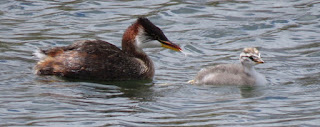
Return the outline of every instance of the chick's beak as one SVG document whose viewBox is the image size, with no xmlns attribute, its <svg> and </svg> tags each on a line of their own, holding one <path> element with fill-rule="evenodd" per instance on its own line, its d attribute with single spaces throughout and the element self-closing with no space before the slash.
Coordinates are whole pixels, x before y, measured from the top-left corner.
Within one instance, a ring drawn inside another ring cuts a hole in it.
<svg viewBox="0 0 320 127">
<path fill-rule="evenodd" d="M 256 64 L 261 64 L 265 62 L 260 58 L 257 59 L 254 60 L 254 62 L 258 63 Z"/>
<path fill-rule="evenodd" d="M 177 45 L 169 41 L 164 41 L 160 40 L 159 42 L 161 43 L 162 47 L 170 49 L 176 51 L 182 51 L 182 49 Z"/>
</svg>

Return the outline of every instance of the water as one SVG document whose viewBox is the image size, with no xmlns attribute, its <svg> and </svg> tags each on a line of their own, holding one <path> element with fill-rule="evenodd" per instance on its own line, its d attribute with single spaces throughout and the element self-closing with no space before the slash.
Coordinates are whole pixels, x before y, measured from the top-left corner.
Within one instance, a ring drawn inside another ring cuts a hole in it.
<svg viewBox="0 0 320 127">
<path fill-rule="evenodd" d="M 0 126 L 147 126 L 285 126 L 320 126 L 320 37 L 320 2 L 316 0 L 251 0 L 216 1 L 190 0 L 133 1 L 125 0 L 120 1 L 64 0 L 59 2 L 52 0 L 39 1 L 35 0 L 1 0 L 0 6 Z M 101 83 L 73 81 L 68 81 L 52 76 L 37 76 L 32 73 L 32 69 L 37 60 L 31 54 L 37 47 L 46 48 L 71 44 L 74 40 L 97 39 L 106 40 L 120 47 L 121 38 L 124 30 L 140 16 L 147 16 L 150 20 L 163 29 L 170 40 L 180 45 L 188 55 L 160 48 L 145 49 L 154 62 L 157 70 L 153 82 L 117 82 Z M 251 87 L 191 85 L 185 82 L 192 79 L 201 68 L 223 63 L 237 63 L 239 54 L 243 47 L 259 47 L 263 59 L 267 63 L 257 66 L 257 70 L 265 75 L 269 83 L 264 86 Z"/>
</svg>

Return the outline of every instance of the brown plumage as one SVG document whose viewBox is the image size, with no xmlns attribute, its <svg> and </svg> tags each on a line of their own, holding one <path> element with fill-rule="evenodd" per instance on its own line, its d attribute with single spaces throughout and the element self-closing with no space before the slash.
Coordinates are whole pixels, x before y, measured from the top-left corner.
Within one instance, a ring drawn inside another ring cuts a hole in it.
<svg viewBox="0 0 320 127">
<path fill-rule="evenodd" d="M 104 41 L 98 40 L 92 40 L 78 41 L 69 46 L 57 47 L 46 50 L 41 50 L 40 52 L 45 55 L 37 64 L 35 67 L 35 73 L 39 75 L 55 75 L 63 77 L 71 78 L 95 80 L 103 80 L 107 81 L 114 80 L 132 80 L 151 79 L 154 75 L 154 66 L 151 60 L 143 51 L 139 46 L 151 40 L 158 40 L 163 45 L 169 46 L 178 50 L 182 50 L 178 46 L 170 42 L 165 36 L 159 28 L 154 25 L 146 18 L 139 18 L 136 22 L 127 29 L 123 36 L 122 43 L 122 50 L 118 48 L 114 45 Z M 146 39 L 144 40 L 140 40 L 142 35 Z M 139 36 L 139 40 L 137 40 Z"/>
</svg>

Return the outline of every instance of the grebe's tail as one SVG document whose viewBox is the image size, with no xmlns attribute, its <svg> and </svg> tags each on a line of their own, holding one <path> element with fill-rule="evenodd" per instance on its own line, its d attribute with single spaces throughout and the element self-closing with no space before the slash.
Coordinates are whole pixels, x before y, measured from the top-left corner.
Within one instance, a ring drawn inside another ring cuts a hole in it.
<svg viewBox="0 0 320 127">
<path fill-rule="evenodd" d="M 47 56 L 43 51 L 42 49 L 41 51 L 41 49 L 37 47 L 38 48 L 34 51 L 33 55 L 36 57 L 40 59 L 43 59 L 47 57 Z"/>
</svg>

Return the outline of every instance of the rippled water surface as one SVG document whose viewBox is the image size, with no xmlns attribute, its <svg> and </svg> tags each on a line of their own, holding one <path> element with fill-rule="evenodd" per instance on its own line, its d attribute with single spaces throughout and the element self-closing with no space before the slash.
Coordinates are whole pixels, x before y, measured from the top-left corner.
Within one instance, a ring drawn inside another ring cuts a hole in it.
<svg viewBox="0 0 320 127">
<path fill-rule="evenodd" d="M 0 5 L 0 126 L 107 126 L 111 125 L 118 126 L 202 126 L 206 125 L 215 126 L 316 126 L 320 125 L 320 5 L 320 1 L 314 0 L 198 0 L 143 0 L 139 1 L 127 0 L 102 1 L 94 0 L 1 0 Z M 37 60 L 32 54 L 37 47 L 46 48 L 71 44 L 74 40 L 98 39 L 105 40 L 120 47 L 121 38 L 124 30 L 140 16 L 146 16 L 163 30 L 170 40 L 180 45 L 188 55 L 160 48 L 145 49 L 155 63 L 156 73 L 153 82 L 113 82 L 101 83 L 74 81 L 68 81 L 52 76 L 37 76 L 33 74 L 32 69 Z M 249 46 L 258 47 L 266 63 L 258 66 L 256 70 L 265 75 L 269 83 L 264 86 L 247 87 L 225 86 L 191 85 L 186 82 L 192 79 L 201 68 L 223 63 L 238 63 L 238 56 L 242 49 Z"/>
</svg>

